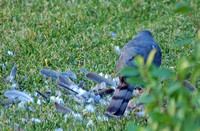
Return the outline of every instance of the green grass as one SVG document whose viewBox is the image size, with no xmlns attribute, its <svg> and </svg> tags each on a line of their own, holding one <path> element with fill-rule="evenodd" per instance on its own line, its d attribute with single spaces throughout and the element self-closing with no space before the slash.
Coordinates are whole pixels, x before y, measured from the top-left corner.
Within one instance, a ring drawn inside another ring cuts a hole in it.
<svg viewBox="0 0 200 131">
<path fill-rule="evenodd" d="M 108 1 L 104 0 L 96 1 L 79 1 L 73 0 L 67 2 L 63 0 L 52 0 L 48 1 L 36 0 L 23 1 L 19 0 L 14 1 L 10 0 L 2 0 L 0 3 L 0 63 L 3 64 L 7 63 L 6 69 L 0 66 L 0 77 L 7 77 L 14 65 L 18 67 L 18 70 L 16 78 L 20 88 L 26 88 L 26 92 L 34 93 L 36 89 L 44 92 L 46 84 L 53 90 L 57 88 L 55 81 L 45 84 L 45 80 L 39 73 L 40 69 L 44 68 L 48 68 L 59 71 L 66 71 L 66 69 L 72 69 L 78 76 L 77 84 L 80 80 L 84 80 L 88 89 L 95 85 L 95 84 L 84 77 L 77 68 L 82 67 L 92 72 L 108 74 L 114 74 L 115 68 L 119 57 L 114 50 L 115 46 L 123 47 L 127 42 L 141 30 L 146 29 L 151 31 L 155 40 L 160 46 L 163 53 L 162 62 L 161 66 L 176 70 L 177 59 L 181 56 L 190 56 L 193 45 L 177 47 L 173 46 L 176 41 L 195 38 L 197 29 L 187 14 L 174 14 L 175 2 L 170 2 L 166 0 L 166 2 L 156 1 L 151 2 L 141 1 L 124 1 L 116 0 Z M 1 113 L 4 112 L 0 117 L 0 129 L 7 130 L 11 129 L 13 123 L 18 123 L 22 129 L 31 130 L 43 130 L 41 129 L 53 130 L 57 128 L 83 130 L 87 129 L 102 130 L 121 130 L 126 128 L 127 121 L 136 121 L 141 127 L 146 125 L 144 119 L 135 119 L 132 117 L 129 119 L 123 118 L 118 120 L 98 121 L 96 117 L 98 114 L 103 115 L 106 107 L 98 106 L 96 112 L 87 115 L 82 121 L 77 121 L 75 126 L 73 118 L 65 122 L 64 117 L 56 111 L 53 103 L 47 103 L 40 106 L 35 103 L 30 105 L 35 111 L 18 109 L 17 104 L 13 104 L 7 108 L 0 105 Z M 197 0 L 191 1 L 192 13 L 195 19 L 200 19 L 200 4 Z M 4 99 L 4 92 L 10 88 L 10 85 L 3 81 L 0 83 L 0 102 Z M 75 102 L 63 96 L 66 106 L 70 107 L 75 110 Z M 22 117 L 28 120 L 32 118 L 38 118 L 42 121 L 39 125 L 29 121 L 23 124 Z M 87 128 L 85 122 L 92 119 L 94 123 L 93 128 Z M 117 34 L 117 38 L 113 38 L 110 33 L 111 31 Z M 13 51 L 14 55 L 10 57 L 6 52 Z M 24 81 L 23 76 L 27 77 L 29 81 Z M 47 115 L 51 113 L 51 118 Z"/>
</svg>

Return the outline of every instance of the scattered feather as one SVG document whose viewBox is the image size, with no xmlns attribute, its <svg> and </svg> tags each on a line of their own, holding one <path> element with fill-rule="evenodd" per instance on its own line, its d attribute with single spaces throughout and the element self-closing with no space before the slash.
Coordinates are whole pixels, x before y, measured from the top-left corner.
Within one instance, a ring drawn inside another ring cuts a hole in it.
<svg viewBox="0 0 200 131">
<path fill-rule="evenodd" d="M 1 110 L 1 117 L 5 116 L 4 115 L 4 110 Z"/>
<path fill-rule="evenodd" d="M 17 71 L 17 67 L 15 66 L 14 66 L 11 71 L 10 75 L 11 77 L 15 77 Z"/>
<path fill-rule="evenodd" d="M 80 120 L 82 120 L 83 119 L 81 114 L 77 113 L 73 113 L 72 111 L 72 115 L 75 119 Z"/>
<path fill-rule="evenodd" d="M 40 92 L 37 90 L 36 89 L 37 94 L 41 95 L 43 98 L 48 99 L 48 97 L 44 94 Z"/>
<path fill-rule="evenodd" d="M 14 66 L 11 71 L 10 76 L 9 75 L 6 79 L 7 82 L 13 82 L 14 79 L 17 71 L 17 67 L 15 66 Z"/>
<path fill-rule="evenodd" d="M 140 91 L 139 93 L 139 90 L 133 90 L 133 94 L 132 92 L 133 96 L 135 96 L 139 95 Z"/>
<path fill-rule="evenodd" d="M 107 83 L 105 84 L 108 85 L 113 86 L 113 82 L 95 73 L 90 72 L 86 74 L 86 77 L 94 81 L 95 82 L 99 83 L 103 82 Z"/>
<path fill-rule="evenodd" d="M 58 104 L 60 103 L 55 102 L 55 104 L 56 110 L 60 112 L 61 113 L 68 114 L 72 112 L 74 111 L 68 107 L 66 107 L 62 105 Z"/>
<path fill-rule="evenodd" d="M 104 77 L 104 74 L 102 72 L 98 74 L 101 76 Z"/>
<path fill-rule="evenodd" d="M 57 88 L 55 92 L 58 97 L 61 97 L 62 94 L 60 90 L 58 90 Z"/>
<path fill-rule="evenodd" d="M 84 104 L 85 102 L 85 101 L 82 97 L 78 96 L 73 96 L 73 100 L 78 103 L 80 104 Z"/>
<path fill-rule="evenodd" d="M 89 98 L 87 101 L 87 103 L 89 103 L 94 104 L 95 102 L 93 98 Z"/>
<path fill-rule="evenodd" d="M 100 99 L 100 102 L 99 103 L 104 106 L 108 106 L 109 103 L 105 100 L 104 99 Z"/>
<path fill-rule="evenodd" d="M 184 86 L 190 90 L 188 91 L 192 91 L 196 90 L 196 87 L 191 85 L 189 81 L 187 80 L 184 81 Z"/>
<path fill-rule="evenodd" d="M 100 121 L 108 121 L 108 117 L 103 116 L 103 117 L 99 115 L 98 117 L 97 115 L 97 119 Z"/>
<path fill-rule="evenodd" d="M 9 56 L 13 56 L 15 54 L 11 51 L 9 51 L 7 52 Z"/>
<path fill-rule="evenodd" d="M 136 112 L 136 114 L 140 117 L 144 117 L 145 116 L 145 112 L 141 111 L 143 112 Z"/>
<path fill-rule="evenodd" d="M 68 80 L 62 76 L 60 74 L 59 77 L 58 77 L 61 83 L 63 83 L 67 85 L 68 86 L 70 86 L 72 84 L 68 81 L 70 80 Z"/>
<path fill-rule="evenodd" d="M 57 78 L 56 82 L 58 86 L 64 89 L 70 90 L 69 91 L 74 93 L 77 94 L 79 93 L 77 92 L 72 89 L 67 85 L 64 83 L 63 83 L 58 79 Z"/>
<path fill-rule="evenodd" d="M 89 120 L 86 126 L 88 127 L 91 126 L 93 127 L 94 124 L 92 120 Z"/>
<path fill-rule="evenodd" d="M 37 118 L 31 118 L 30 121 L 34 122 L 36 124 L 41 123 L 41 120 Z"/>
<path fill-rule="evenodd" d="M 42 77 L 49 78 L 50 77 L 54 80 L 55 80 L 59 77 L 57 77 L 58 72 L 52 70 L 42 69 L 40 71 L 41 76 L 42 75 L 44 76 Z"/>
<path fill-rule="evenodd" d="M 22 122 L 23 124 L 27 122 L 27 119 L 23 118 L 22 117 Z"/>
<path fill-rule="evenodd" d="M 13 99 L 15 98 L 11 97 L 7 99 L 5 99 L 3 100 L 2 105 L 3 106 L 8 105 L 12 103 L 13 103 Z"/>
<path fill-rule="evenodd" d="M 38 105 L 42 105 L 40 104 L 42 103 L 40 99 L 38 99 L 37 102 Z"/>
<path fill-rule="evenodd" d="M 121 54 L 121 48 L 120 50 L 119 46 L 115 46 L 114 48 L 115 52 L 119 55 Z"/>
<path fill-rule="evenodd" d="M 75 73 L 69 69 L 67 69 L 67 71 L 70 75 L 68 76 L 73 79 L 77 79 L 77 77 Z"/>
<path fill-rule="evenodd" d="M 5 95 L 5 96 L 10 98 L 11 97 L 17 98 L 23 101 L 24 99 L 24 101 L 33 102 L 33 100 L 30 96 L 23 92 L 15 90 L 10 90 L 6 91 L 4 95 Z"/>
<path fill-rule="evenodd" d="M 99 89 L 106 89 L 106 83 L 105 82 L 101 82 L 99 85 Z"/>
<path fill-rule="evenodd" d="M 62 128 L 59 128 L 55 129 L 55 131 L 63 131 L 63 129 Z"/>
<path fill-rule="evenodd" d="M 97 102 L 101 101 L 99 100 L 101 99 L 99 95 L 95 95 L 95 93 L 93 92 L 91 93 L 90 94 L 91 99 L 92 98 Z"/>
<path fill-rule="evenodd" d="M 98 92 L 95 93 L 95 95 L 99 95 L 101 98 L 107 95 L 108 95 L 112 94 L 115 90 L 111 88 L 103 90 L 102 90 Z"/>
<path fill-rule="evenodd" d="M 113 78 L 114 87 L 115 86 L 119 84 L 119 78 L 117 77 L 115 78 Z"/>
<path fill-rule="evenodd" d="M 70 73 L 66 72 L 57 72 L 57 74 L 62 76 L 67 79 L 70 77 Z"/>
<path fill-rule="evenodd" d="M 25 104 L 24 106 L 25 102 L 26 101 L 22 101 L 18 104 L 18 108 L 26 109 Z"/>
<path fill-rule="evenodd" d="M 63 99 L 58 97 L 57 95 L 57 97 L 53 96 L 50 97 L 50 102 L 58 102 L 60 104 L 64 104 L 64 103 Z"/>
<path fill-rule="evenodd" d="M 24 76 L 23 75 L 24 81 L 28 81 L 28 78 L 27 78 Z"/>
<path fill-rule="evenodd" d="M 13 83 L 15 84 L 12 84 L 11 88 L 13 89 L 17 89 L 18 88 L 18 84 L 17 83 Z"/>
<path fill-rule="evenodd" d="M 92 112 L 92 114 L 95 110 L 96 109 L 92 106 L 94 105 L 88 104 L 90 105 L 86 105 L 85 110 L 86 108 L 87 112 Z"/>
<path fill-rule="evenodd" d="M 20 128 L 19 124 L 15 123 L 14 124 L 14 131 L 24 131 Z"/>
<path fill-rule="evenodd" d="M 117 34 L 111 31 L 110 34 L 112 37 L 117 38 Z"/>
<path fill-rule="evenodd" d="M 79 82 L 78 87 L 84 87 L 85 85 L 84 86 L 84 81 L 80 81 L 80 84 Z"/>
<path fill-rule="evenodd" d="M 86 74 L 88 73 L 88 71 L 80 67 L 79 69 L 81 73 L 82 72 Z"/>
</svg>

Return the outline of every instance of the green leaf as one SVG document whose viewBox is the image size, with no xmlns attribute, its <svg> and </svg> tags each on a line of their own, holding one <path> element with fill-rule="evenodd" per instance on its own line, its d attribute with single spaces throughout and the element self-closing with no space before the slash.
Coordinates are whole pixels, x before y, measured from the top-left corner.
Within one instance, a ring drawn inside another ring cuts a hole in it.
<svg viewBox="0 0 200 131">
<path fill-rule="evenodd" d="M 164 68 L 161 68 L 154 70 L 153 75 L 158 77 L 162 80 L 168 79 L 168 78 L 173 76 L 176 74 L 174 72 L 168 69 Z"/>
<path fill-rule="evenodd" d="M 195 59 L 199 62 L 200 58 L 200 41 L 198 41 L 195 43 L 194 50 L 194 55 Z M 198 42 L 198 43 L 197 44 L 197 42 Z"/>
<path fill-rule="evenodd" d="M 126 78 L 126 82 L 130 84 L 131 85 L 144 85 L 145 83 L 145 82 L 142 78 L 138 77 L 133 77 L 129 78 Z"/>
<path fill-rule="evenodd" d="M 152 102 L 156 100 L 155 99 L 151 94 L 149 94 L 144 97 L 139 98 L 138 103 L 142 103 L 147 104 Z"/>
<path fill-rule="evenodd" d="M 149 115 L 154 119 L 152 120 L 159 121 L 160 124 L 164 123 L 162 124 L 166 123 L 164 124 L 170 123 L 171 119 L 168 115 L 163 113 L 157 112 L 150 112 Z"/>
<path fill-rule="evenodd" d="M 176 91 L 180 89 L 180 87 L 179 89 L 180 83 L 178 82 L 174 82 L 173 84 L 172 82 L 170 86 L 167 90 L 169 95 L 170 95 Z"/>
<path fill-rule="evenodd" d="M 194 41 L 191 39 L 186 39 L 184 40 L 176 41 L 174 44 L 174 46 L 179 46 L 188 45 L 192 43 Z"/>
<path fill-rule="evenodd" d="M 125 76 L 134 76 L 139 75 L 139 71 L 135 68 L 131 67 L 127 67 L 123 68 L 120 72 L 120 75 Z"/>
<path fill-rule="evenodd" d="M 178 62 L 177 67 L 179 79 L 180 77 L 182 80 L 186 80 L 184 79 L 186 78 L 188 73 L 187 70 L 190 66 L 190 64 L 187 58 L 185 57 L 181 58 Z"/>
<path fill-rule="evenodd" d="M 168 112 L 171 117 L 175 116 L 176 110 L 176 105 L 174 97 L 173 99 L 172 97 L 169 101 L 167 108 Z"/>
<path fill-rule="evenodd" d="M 142 56 L 138 55 L 137 55 L 134 60 L 133 63 L 137 65 L 135 66 L 138 66 L 139 67 L 144 65 L 144 60 Z"/>
<path fill-rule="evenodd" d="M 156 51 L 156 49 L 153 49 L 150 53 L 146 62 L 146 66 L 148 70 L 153 61 Z"/>
<path fill-rule="evenodd" d="M 127 131 L 138 131 L 139 129 L 135 123 L 133 122 L 129 122 L 127 125 Z"/>
<path fill-rule="evenodd" d="M 198 65 L 193 72 L 190 79 L 192 86 L 194 84 L 197 78 L 200 74 L 200 67 Z"/>
</svg>

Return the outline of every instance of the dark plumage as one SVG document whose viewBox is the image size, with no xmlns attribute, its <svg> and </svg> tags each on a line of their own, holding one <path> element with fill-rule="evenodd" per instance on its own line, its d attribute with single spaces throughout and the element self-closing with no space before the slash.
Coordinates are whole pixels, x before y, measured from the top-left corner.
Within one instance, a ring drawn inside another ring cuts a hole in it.
<svg viewBox="0 0 200 131">
<path fill-rule="evenodd" d="M 135 56 L 138 55 L 143 56 L 145 63 L 151 50 L 155 48 L 157 51 L 154 58 L 153 63 L 154 64 L 159 67 L 161 63 L 161 59 L 162 55 L 160 48 L 156 42 L 153 39 L 151 32 L 147 30 L 143 30 L 138 33 L 136 37 L 129 42 L 123 47 L 122 52 L 118 61 L 118 63 L 116 69 L 115 74 L 118 74 L 119 71 L 126 66 L 136 67 L 132 62 Z M 129 101 L 131 97 L 133 90 L 136 87 L 128 85 L 124 80 L 126 76 L 119 76 L 119 84 L 113 96 L 110 104 L 108 108 L 107 109 L 105 114 L 110 117 L 115 116 L 115 117 L 119 117 L 123 115 Z"/>
</svg>

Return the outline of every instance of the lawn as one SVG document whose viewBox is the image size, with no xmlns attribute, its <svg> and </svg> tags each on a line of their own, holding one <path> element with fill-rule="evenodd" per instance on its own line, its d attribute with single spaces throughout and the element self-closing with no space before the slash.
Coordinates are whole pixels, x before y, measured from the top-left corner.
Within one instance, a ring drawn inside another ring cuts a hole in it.
<svg viewBox="0 0 200 131">
<path fill-rule="evenodd" d="M 5 99 L 4 93 L 11 88 L 11 84 L 2 79 L 10 75 L 11 70 L 13 66 L 17 66 L 18 70 L 16 77 L 19 89 L 22 89 L 31 94 L 34 98 L 35 102 L 26 104 L 28 108 L 24 109 L 18 107 L 18 102 L 7 106 L 0 105 L 0 129 L 5 130 L 12 130 L 14 123 L 18 123 L 23 130 L 54 130 L 60 128 L 64 130 L 68 129 L 77 130 L 123 130 L 127 128 L 127 123 L 133 121 L 142 127 L 147 126 L 144 118 L 135 118 L 131 116 L 127 118 L 104 120 L 97 119 L 97 115 L 102 117 L 107 107 L 100 105 L 96 105 L 96 109 L 94 113 L 89 113 L 81 120 L 75 120 L 74 117 L 65 119 L 64 115 L 55 110 L 54 102 L 48 102 L 38 105 L 36 102 L 39 96 L 34 97 L 36 89 L 43 93 L 47 86 L 55 95 L 55 90 L 59 89 L 54 81 L 48 79 L 48 84 L 45 78 L 40 75 L 40 70 L 45 68 L 64 72 L 70 69 L 76 74 L 78 79 L 73 81 L 78 84 L 82 79 L 85 83 L 85 88 L 90 89 L 97 84 L 84 77 L 84 74 L 79 71 L 79 66 L 91 72 L 107 74 L 114 77 L 115 69 L 119 56 L 114 49 L 116 45 L 121 48 L 136 35 L 138 31 L 146 29 L 151 31 L 155 40 L 159 45 L 162 51 L 162 62 L 161 66 L 172 70 L 176 70 L 177 60 L 183 56 L 190 56 L 192 52 L 193 44 L 180 46 L 173 46 L 178 41 L 188 39 L 194 39 L 197 32 L 197 28 L 191 19 L 187 14 L 175 13 L 176 1 L 163 0 L 165 1 L 156 0 L 151 2 L 143 0 L 127 1 L 113 0 L 85 1 L 73 0 L 69 1 L 61 0 L 43 0 L 29 0 L 25 1 L 17 0 L 0 0 L 0 42 L 1 46 L 0 51 L 0 103 Z M 200 2 L 197 0 L 190 1 L 191 9 L 191 13 L 195 19 L 200 19 Z M 82 110 L 77 109 L 78 104 L 67 96 L 62 94 L 65 106 L 69 107 L 82 115 Z M 42 122 L 36 123 L 31 121 L 30 118 L 38 118 Z M 87 126 L 88 121 L 93 120 L 93 125 Z"/>
</svg>

